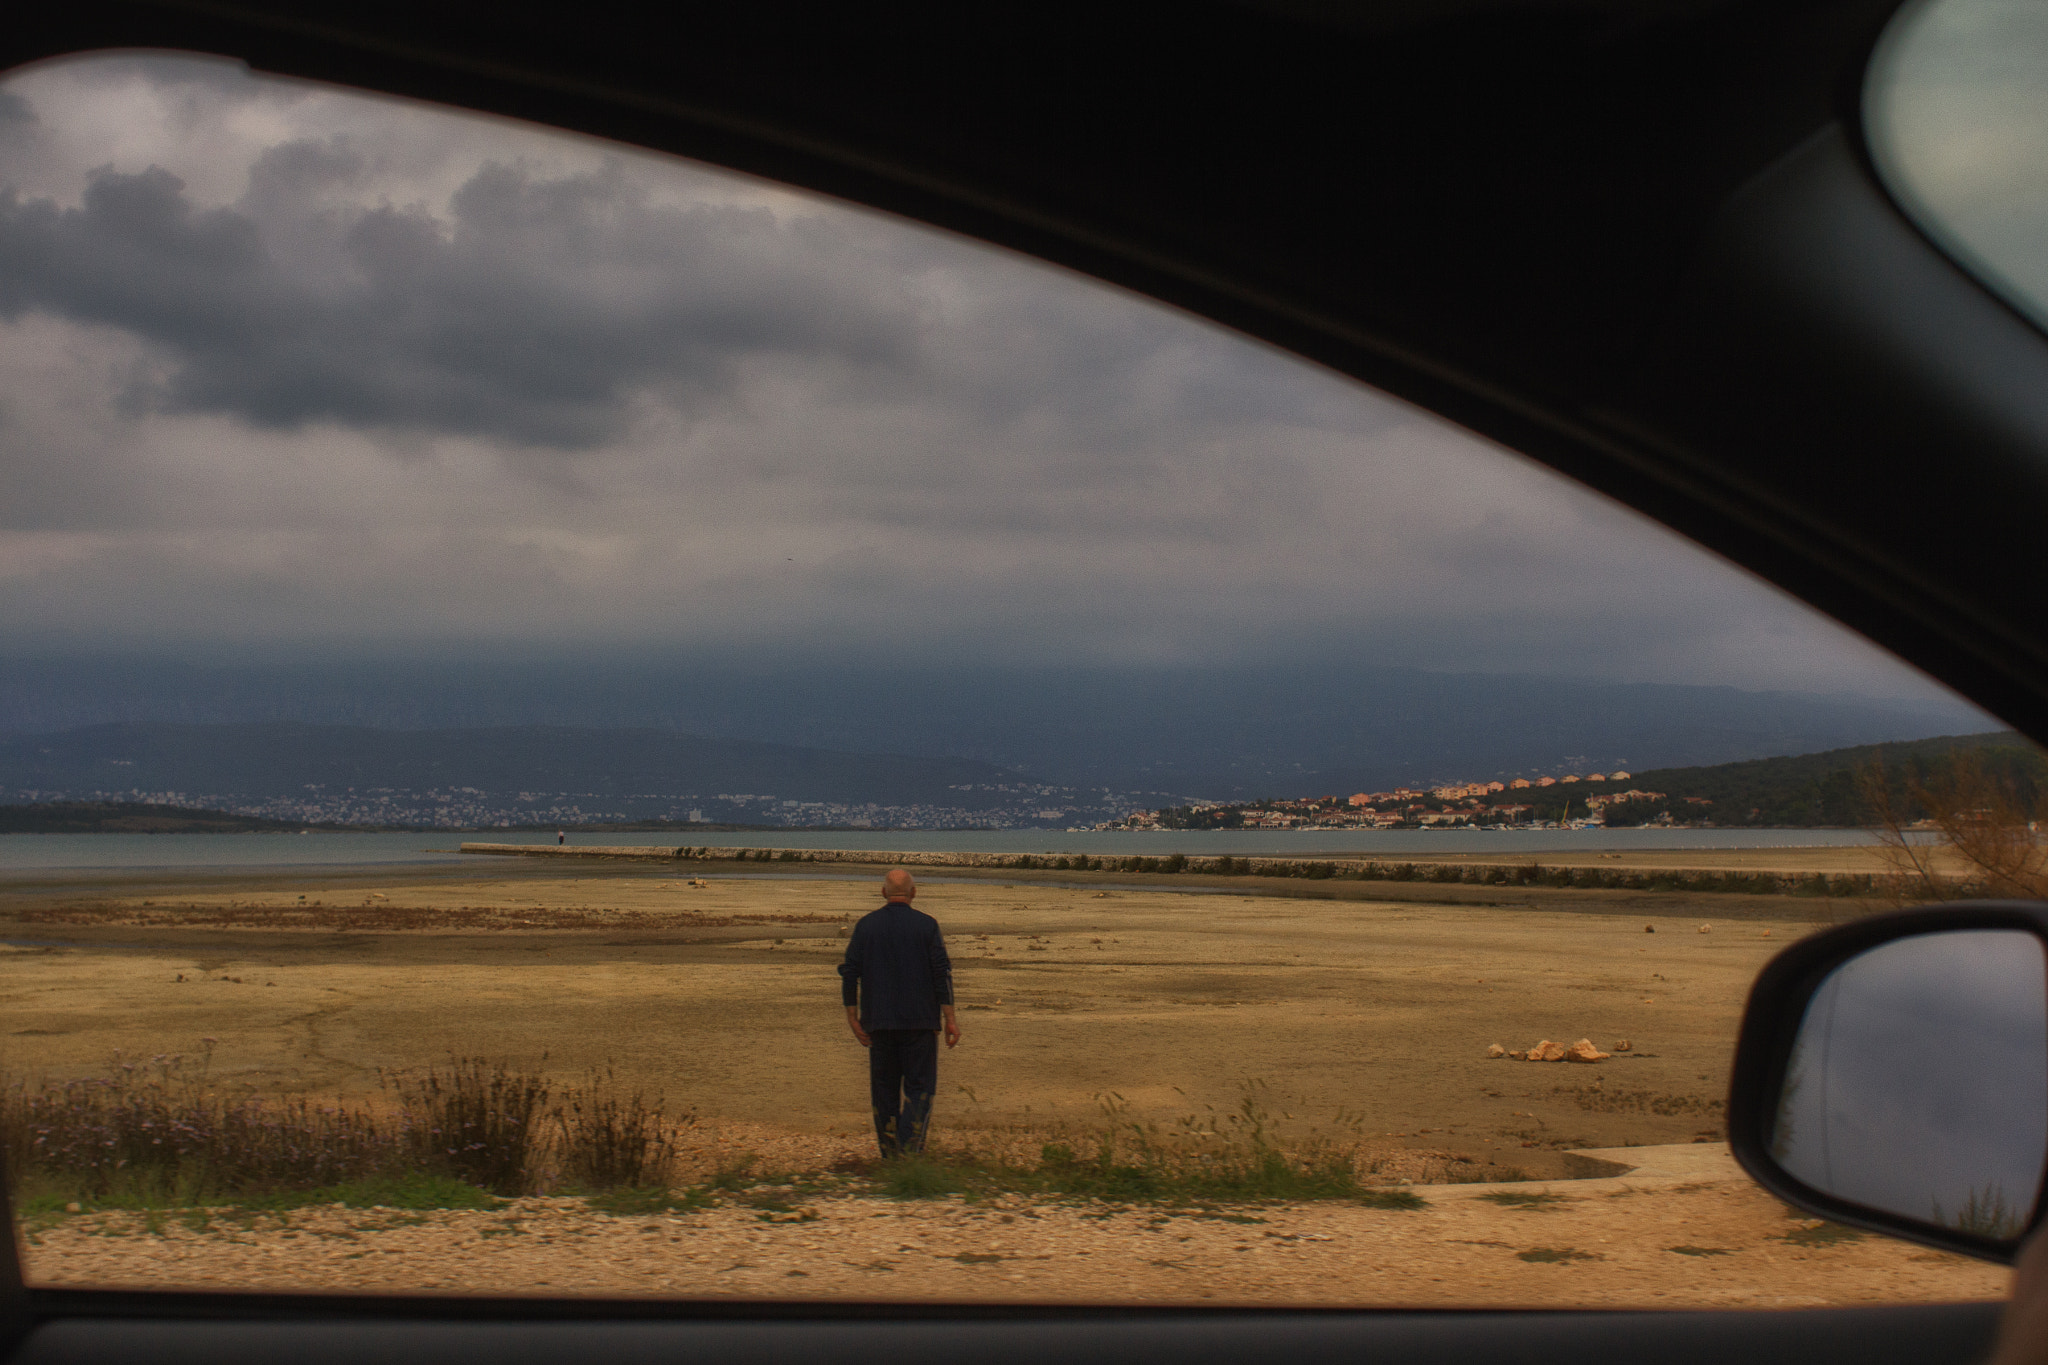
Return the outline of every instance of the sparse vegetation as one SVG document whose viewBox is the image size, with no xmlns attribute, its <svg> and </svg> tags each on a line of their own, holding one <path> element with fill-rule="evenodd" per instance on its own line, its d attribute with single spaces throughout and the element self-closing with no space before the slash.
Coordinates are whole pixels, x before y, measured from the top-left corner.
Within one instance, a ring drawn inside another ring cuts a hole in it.
<svg viewBox="0 0 2048 1365">
<path fill-rule="evenodd" d="M 2026 1210 L 2011 1204 L 2001 1185 L 1993 1183 L 1971 1191 L 1953 1217 L 1946 1215 L 1939 1201 L 1932 1205 L 1933 1222 L 1992 1239 L 2013 1240 L 2021 1236 L 2027 1227 Z"/>
<path fill-rule="evenodd" d="M 1566 1263 L 1574 1261 L 1595 1261 L 1605 1259 L 1601 1254 L 1581 1251 L 1571 1247 L 1552 1248 L 1548 1247 L 1535 1247 L 1517 1253 L 1517 1259 L 1532 1263 Z"/>
<path fill-rule="evenodd" d="M 39 1211 L 224 1207 L 271 1211 L 321 1204 L 399 1209 L 488 1208 L 505 1196 L 579 1190 L 595 1211 L 624 1215 L 697 1211 L 726 1201 L 752 1208 L 767 1222 L 807 1221 L 818 1216 L 797 1201 L 818 1193 L 870 1193 L 901 1200 L 1009 1195 L 1187 1208 L 1229 1203 L 1339 1199 L 1390 1210 L 1425 1207 L 1418 1194 L 1368 1183 L 1373 1164 L 1351 1143 L 1314 1130 L 1287 1148 L 1276 1141 L 1260 1083 L 1246 1083 L 1237 1109 L 1219 1116 L 1187 1115 L 1171 1126 L 1137 1121 L 1121 1096 L 1103 1097 L 1101 1124 L 1071 1141 L 1044 1144 L 1035 1163 L 960 1152 L 899 1157 L 855 1178 L 845 1175 L 802 1177 L 761 1172 L 745 1157 L 717 1169 L 702 1187 L 673 1188 L 678 1131 L 695 1117 L 665 1118 L 660 1099 L 622 1088 L 608 1066 L 558 1089 L 540 1074 L 480 1058 L 457 1058 L 442 1067 L 382 1077 L 387 1109 L 224 1095 L 211 1082 L 206 1059 L 163 1056 L 144 1064 L 117 1062 L 104 1077 L 10 1086 L 0 1107 L 0 1130 L 19 1208 Z"/>
<path fill-rule="evenodd" d="M 666 1119 L 660 1099 L 650 1100 L 642 1090 L 624 1090 L 610 1065 L 590 1073 L 581 1086 L 568 1093 L 552 1113 L 558 1132 L 563 1176 L 573 1187 L 601 1191 L 637 1189 L 654 1185 L 670 1173 L 676 1157 L 678 1124 Z M 694 1122 L 694 1115 L 687 1115 L 680 1126 Z"/>
<path fill-rule="evenodd" d="M 1994 750 L 1960 750 L 1932 759 L 1888 763 L 1876 758 L 1861 773 L 1861 791 L 1876 819 L 1887 860 L 1894 869 L 1894 899 L 1901 901 L 1946 900 L 1978 896 L 2028 898 L 2048 897 L 2048 845 L 2041 832 L 2048 815 L 2048 763 L 2031 746 Z M 1936 860 L 1946 852 L 1961 869 L 1959 876 L 1936 869 Z M 1913 839 L 1912 834 L 1930 828 L 1938 838 L 1932 843 Z"/>
<path fill-rule="evenodd" d="M 1372 860 L 1344 861 L 1266 857 L 1189 857 L 1185 855 L 1106 857 L 1017 854 L 981 856 L 972 863 L 974 867 L 1026 871 L 1096 871 L 1146 875 L 1253 876 L 1283 879 L 1410 882 L 1499 886 L 1721 894 L 1862 897 L 1884 894 L 1890 880 L 1883 875 L 1670 869 L 1648 870 L 1543 867 L 1538 861 L 1516 864 L 1386 862 Z M 732 852 L 734 860 L 830 861 L 805 851 L 756 849 Z M 684 848 L 678 856 L 686 859 L 705 858 L 710 850 Z"/>
<path fill-rule="evenodd" d="M 1540 1191 L 1518 1191 L 1502 1190 L 1489 1192 L 1476 1196 L 1480 1199 L 1504 1207 L 1528 1210 L 1547 1210 L 1572 1201 L 1569 1197 L 1546 1190 Z"/>
<path fill-rule="evenodd" d="M 210 1203 L 282 1208 L 314 1203 L 441 1208 L 487 1207 L 491 1199 L 569 1185 L 598 1191 L 656 1186 L 670 1175 L 676 1124 L 661 1117 L 659 1101 L 620 1089 L 607 1068 L 562 1091 L 550 1107 L 550 1086 L 540 1075 L 476 1058 L 456 1058 L 444 1067 L 381 1077 L 390 1107 L 226 1094 L 212 1081 L 206 1056 L 160 1055 L 141 1062 L 115 1059 L 105 1075 L 59 1082 L 16 1081 L 0 1093 L 0 1145 L 18 1202 L 93 1207 L 192 1207 Z"/>
<path fill-rule="evenodd" d="M 1812 1248 L 1856 1243 L 1865 1239 L 1866 1234 L 1856 1229 L 1830 1222 L 1818 1222 L 1797 1227 L 1782 1234 L 1778 1240 L 1794 1246 Z"/>
<path fill-rule="evenodd" d="M 995 1175 L 997 1171 L 960 1163 L 951 1163 L 921 1154 L 899 1157 L 884 1163 L 877 1169 L 875 1179 L 880 1191 L 892 1199 L 907 1200 L 941 1198 L 966 1192 L 979 1182 L 973 1177 Z"/>
<path fill-rule="evenodd" d="M 604 1191 L 586 1196 L 586 1204 L 595 1211 L 620 1216 L 644 1216 L 665 1213 L 693 1213 L 712 1207 L 714 1202 L 702 1188 L 692 1188 L 679 1191 L 659 1186 L 646 1187 L 634 1186 Z"/>
<path fill-rule="evenodd" d="M 1247 1081 L 1235 1111 L 1221 1115 L 1185 1115 L 1170 1125 L 1136 1121 L 1120 1095 L 1101 1097 L 1101 1125 L 1073 1140 L 1043 1144 L 1035 1163 L 984 1155 L 970 1150 L 902 1158 L 877 1166 L 873 1178 L 875 1191 L 900 1199 L 940 1198 L 959 1195 L 977 1199 L 1012 1193 L 1119 1204 L 1194 1206 L 1219 1203 L 1340 1199 L 1386 1209 L 1423 1208 L 1426 1201 L 1409 1191 L 1367 1184 L 1370 1166 L 1353 1143 L 1314 1130 L 1286 1148 L 1275 1139 L 1261 1084 Z"/>
<path fill-rule="evenodd" d="M 401 1105 L 392 1128 L 399 1145 L 408 1150 L 419 1169 L 444 1171 L 500 1195 L 526 1194 L 538 1183 L 533 1165 L 549 1093 L 546 1082 L 537 1074 L 513 1071 L 506 1063 L 488 1064 L 481 1058 L 459 1058 L 444 1071 L 432 1068 L 420 1074 L 388 1073 L 380 1079 Z"/>
</svg>

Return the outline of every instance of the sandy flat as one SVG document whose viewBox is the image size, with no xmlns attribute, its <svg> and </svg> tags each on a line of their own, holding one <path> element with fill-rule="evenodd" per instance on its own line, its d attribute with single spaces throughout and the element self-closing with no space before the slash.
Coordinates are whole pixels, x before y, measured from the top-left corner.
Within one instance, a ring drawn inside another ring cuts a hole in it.
<svg viewBox="0 0 2048 1365">
<path fill-rule="evenodd" d="M 932 886 L 919 901 L 947 930 L 967 1040 L 942 1066 L 942 1121 L 970 1127 L 1093 1121 L 1100 1096 L 1115 1092 L 1155 1119 L 1205 1105 L 1233 1106 L 1244 1081 L 1263 1082 L 1279 1107 L 1311 1120 L 1353 1113 L 1368 1134 L 1456 1138 L 1540 1169 L 1545 1151 L 1716 1136 L 1729 1045 L 1749 980 L 1773 951 L 1813 926 L 1790 920 L 1702 921 L 1678 897 L 1642 898 L 1657 914 L 1373 902 L 978 883 Z M 843 1025 L 835 969 L 851 919 L 874 904 L 866 881 L 712 879 L 701 889 L 676 878 L 594 877 L 445 883 L 285 895 L 162 898 L 53 909 L 16 928 L 0 1000 L 0 1029 L 14 1070 L 92 1071 L 112 1053 L 192 1052 L 209 1036 L 221 1080 L 271 1091 L 366 1092 L 382 1068 L 481 1054 L 567 1072 L 604 1062 L 706 1116 L 857 1133 L 866 1115 L 862 1055 Z M 1635 1050 L 1595 1069 L 1486 1060 L 1486 1048 L 1587 1037 L 1604 1048 L 1627 1038 Z"/>
<path fill-rule="evenodd" d="M 1420 853 L 1379 860 L 1513 865 L 1534 862 L 1546 867 L 1594 868 L 1621 870 L 1765 871 L 1784 874 L 1824 873 L 1885 875 L 1895 870 L 1881 846 L 1812 846 L 1738 849 L 1654 849 L 1615 851 L 1559 850 L 1510 856 L 1494 853 Z M 1937 870 L 1959 872 L 1962 865 L 1944 851 L 1929 851 Z"/>
<path fill-rule="evenodd" d="M 966 1039 L 941 1065 L 940 1143 L 1031 1151 L 1043 1139 L 1099 1129 L 1105 1098 L 1160 1128 L 1229 1111 L 1250 1091 L 1283 1139 L 1337 1138 L 1393 1177 L 1441 1171 L 1554 1181 L 1576 1173 L 1571 1150 L 1717 1141 L 1729 1053 L 1747 984 L 1771 953 L 1845 907 L 1774 898 L 1552 893 L 1460 901 L 1352 900 L 985 880 L 929 885 L 917 904 L 940 918 L 952 949 Z M 378 1071 L 479 1054 L 569 1077 L 601 1063 L 697 1117 L 696 1144 L 768 1155 L 789 1169 L 867 1150 L 864 1056 L 843 1025 L 835 970 L 851 920 L 876 904 L 871 879 L 691 877 L 614 867 L 565 874 L 156 887 L 149 895 L 17 897 L 6 909 L 0 1015 L 8 1071 L 57 1077 L 102 1071 L 111 1054 L 209 1053 L 215 1083 L 254 1092 L 374 1097 Z M 669 1258 L 659 1276 L 627 1251 L 660 1234 L 563 1205 L 533 1206 L 532 1219 L 573 1221 L 548 1254 L 573 1257 L 550 1283 L 595 1291 L 1264 1299 L 1299 1301 L 1841 1302 L 1996 1293 L 2003 1275 L 1876 1240 L 1808 1249 L 1784 1242 L 1785 1210 L 1726 1174 L 1637 1192 L 1583 1193 L 1539 1216 L 1445 1194 L 1419 1215 L 1311 1204 L 1240 1225 L 1178 1216 L 1099 1252 L 1120 1266 L 1111 1280 L 1090 1279 L 1073 1238 L 1150 1216 L 1043 1207 L 1000 1226 L 1036 1248 L 1007 1259 L 860 1270 L 882 1252 L 802 1263 L 794 1286 Z M 34 1273 L 52 1279 L 426 1286 L 420 1228 L 498 1216 L 450 1213 L 389 1228 L 357 1257 L 324 1232 L 90 1238 L 78 1219 L 41 1234 Z M 846 1202 L 823 1218 L 850 1238 L 877 1218 L 938 1219 L 966 1247 L 986 1230 L 987 1208 Z M 479 1289 L 537 1273 L 499 1258 L 539 1243 L 479 1232 L 431 1284 Z M 1487 1059 L 1486 1049 L 1584 1037 L 1633 1048 L 1593 1067 Z M 723 1209 L 686 1219 L 675 1248 L 728 1221 L 785 1253 L 796 1235 Z M 1607 1258 L 1528 1262 L 1519 1253 L 1548 1245 Z M 921 1266 L 916 1290 L 881 1277 Z"/>
</svg>

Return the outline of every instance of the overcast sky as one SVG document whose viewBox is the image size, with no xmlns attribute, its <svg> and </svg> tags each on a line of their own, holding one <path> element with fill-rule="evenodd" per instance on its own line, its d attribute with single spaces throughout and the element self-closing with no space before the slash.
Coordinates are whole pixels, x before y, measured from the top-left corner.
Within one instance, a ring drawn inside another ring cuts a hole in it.
<svg viewBox="0 0 2048 1365">
<path fill-rule="evenodd" d="M 0 628 L 16 651 L 108 647 L 242 653 L 671 649 L 702 659 L 877 654 L 951 662 L 1208 664 L 1337 654 L 1426 667 L 1929 696 L 1933 685 L 1861 641 L 1639 517 L 1403 405 L 1206 324 L 1063 272 L 889 219 L 721 172 L 498 122 L 250 77 L 224 63 L 106 57 L 23 70 L 0 93 Z"/>
</svg>

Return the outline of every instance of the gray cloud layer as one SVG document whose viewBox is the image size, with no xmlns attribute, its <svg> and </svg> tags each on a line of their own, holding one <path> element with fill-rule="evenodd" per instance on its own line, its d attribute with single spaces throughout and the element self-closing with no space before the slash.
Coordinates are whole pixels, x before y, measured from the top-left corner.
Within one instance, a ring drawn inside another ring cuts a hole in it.
<svg viewBox="0 0 2048 1365">
<path fill-rule="evenodd" d="M 548 181 L 490 162 L 454 195 L 446 220 L 417 207 L 338 205 L 333 200 L 366 177 L 364 157 L 345 148 L 303 139 L 268 148 L 249 169 L 249 190 L 239 205 L 211 209 L 193 203 L 180 179 L 163 168 L 91 171 L 77 208 L 11 194 L 0 202 L 0 317 L 17 318 L 30 309 L 119 328 L 160 347 L 168 365 L 151 387 L 128 394 L 138 411 L 227 414 L 261 428 L 297 429 L 322 420 L 360 429 L 471 436 L 566 450 L 592 449 L 626 435 L 635 391 L 657 390 L 684 406 L 733 391 L 749 359 L 780 356 L 862 371 L 905 367 L 918 321 L 887 288 L 866 287 L 866 261 L 829 236 L 781 226 L 767 209 L 656 205 L 617 168 Z"/>
<path fill-rule="evenodd" d="M 15 75 L 0 105 L 0 623 L 26 645 L 350 653 L 448 648 L 598 652 L 630 647 L 736 659 L 874 657 L 998 664 L 1219 664 L 1292 657 L 1929 695 L 1929 685 L 1854 638 L 1630 513 L 1383 397 L 1164 309 L 1004 254 L 736 177 L 505 124 L 250 77 L 222 63 L 117 58 L 52 65 Z"/>
</svg>

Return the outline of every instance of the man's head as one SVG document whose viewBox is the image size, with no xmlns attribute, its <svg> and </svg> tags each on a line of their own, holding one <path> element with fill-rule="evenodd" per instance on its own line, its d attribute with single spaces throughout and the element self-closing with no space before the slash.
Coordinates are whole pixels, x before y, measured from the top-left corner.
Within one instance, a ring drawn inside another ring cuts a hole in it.
<svg viewBox="0 0 2048 1365">
<path fill-rule="evenodd" d="M 882 887 L 885 900 L 907 902 L 913 900 L 916 893 L 916 886 L 913 878 L 907 870 L 899 867 L 890 870 L 883 879 Z"/>
</svg>

